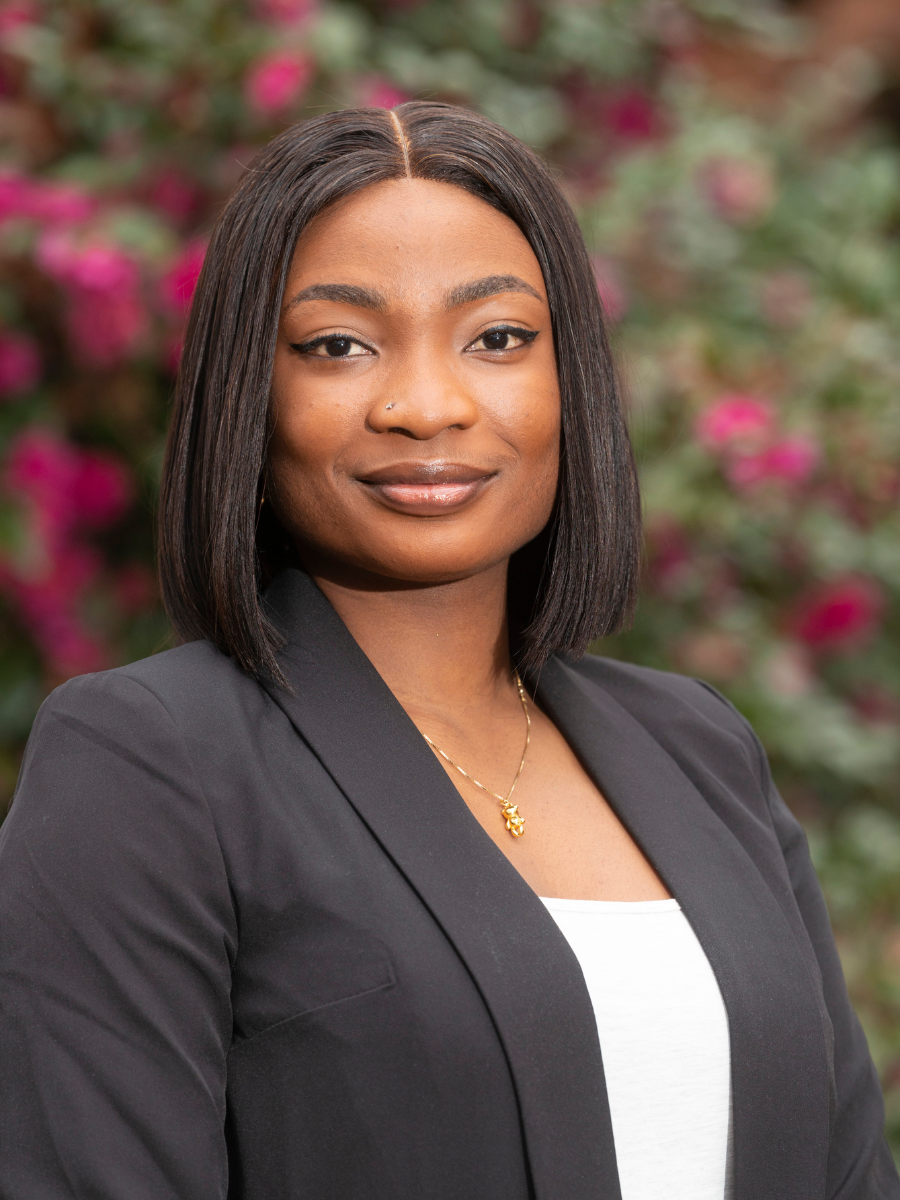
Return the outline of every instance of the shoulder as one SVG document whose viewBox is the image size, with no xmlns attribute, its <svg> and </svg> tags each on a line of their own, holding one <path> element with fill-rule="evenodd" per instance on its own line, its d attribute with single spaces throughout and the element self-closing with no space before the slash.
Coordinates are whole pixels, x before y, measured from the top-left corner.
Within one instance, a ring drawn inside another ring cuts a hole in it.
<svg viewBox="0 0 900 1200">
<path fill-rule="evenodd" d="M 166 912 L 203 894 L 208 913 L 214 908 L 223 922 L 230 921 L 230 892 L 217 823 L 191 745 L 166 705 L 186 660 L 197 657 L 197 651 L 186 647 L 157 657 L 170 663 L 153 661 L 73 678 L 56 689 L 42 705 L 29 738 L 9 814 L 0 831 L 0 913 L 16 910 L 17 894 L 31 890 L 36 906 L 46 901 L 54 906 L 45 921 L 62 926 L 79 906 L 94 929 L 116 913 L 120 929 L 163 905 Z M 174 680 L 166 682 L 166 672 L 174 672 Z"/>
<path fill-rule="evenodd" d="M 277 708 L 262 688 L 211 644 L 199 640 L 125 666 L 75 677 L 55 689 L 42 704 L 31 732 L 15 792 L 18 801 L 37 771 L 46 783 L 51 772 L 60 788 L 67 777 L 108 778 L 140 777 L 198 789 L 207 762 L 247 746 L 252 730 Z"/>
<path fill-rule="evenodd" d="M 207 641 L 195 641 L 121 667 L 72 678 L 53 691 L 43 704 L 36 727 L 49 717 L 69 717 L 92 725 L 110 720 L 119 730 L 134 725 L 138 731 L 147 729 L 149 725 L 169 725 L 182 731 L 200 723 L 208 723 L 215 728 L 244 703 L 261 703 L 263 692 L 257 683 L 246 675 L 225 655 Z"/>
<path fill-rule="evenodd" d="M 143 689 L 147 693 L 172 702 L 187 692 L 192 695 L 206 693 L 210 695 L 257 686 L 228 657 L 206 640 L 197 640 L 113 669 L 73 678 L 56 691 L 65 690 Z"/>
<path fill-rule="evenodd" d="M 706 745 L 716 742 L 739 747 L 759 778 L 768 775 L 764 751 L 747 719 L 716 688 L 702 680 L 672 672 L 655 669 L 601 656 L 586 655 L 578 661 L 569 663 L 569 668 L 583 679 L 600 687 L 655 736 L 668 742 L 679 736 Z"/>
<path fill-rule="evenodd" d="M 628 706 L 637 705 L 649 711 L 670 709 L 674 705 L 680 707 L 686 705 L 708 719 L 732 728 L 746 728 L 746 721 L 726 698 L 711 685 L 694 677 L 634 664 L 616 659 L 588 654 L 579 660 L 569 663 L 570 668 L 584 677 L 598 684 Z"/>
</svg>

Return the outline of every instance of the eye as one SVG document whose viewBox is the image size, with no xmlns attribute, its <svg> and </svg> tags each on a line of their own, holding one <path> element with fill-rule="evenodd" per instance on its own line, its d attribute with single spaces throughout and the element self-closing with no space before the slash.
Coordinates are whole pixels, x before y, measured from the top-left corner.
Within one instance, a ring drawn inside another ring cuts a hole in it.
<svg viewBox="0 0 900 1200">
<path fill-rule="evenodd" d="M 467 351 L 477 351 L 500 352 L 514 350 L 531 343 L 537 336 L 537 332 L 511 326 L 498 326 L 486 331 L 467 347 Z"/>
<path fill-rule="evenodd" d="M 298 343 L 291 345 L 297 352 L 310 357 L 330 358 L 334 359 L 341 358 L 359 357 L 373 353 L 370 349 L 355 339 L 345 335 L 322 335 L 306 343 Z"/>
</svg>

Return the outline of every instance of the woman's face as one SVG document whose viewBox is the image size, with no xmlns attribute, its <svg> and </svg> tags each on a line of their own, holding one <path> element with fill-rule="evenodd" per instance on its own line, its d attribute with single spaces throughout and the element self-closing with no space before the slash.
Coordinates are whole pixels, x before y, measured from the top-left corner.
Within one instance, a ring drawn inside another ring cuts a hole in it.
<svg viewBox="0 0 900 1200">
<path fill-rule="evenodd" d="M 269 448 L 267 496 L 313 574 L 426 583 L 460 580 L 499 565 L 545 527 L 555 498 L 559 457 L 560 405 L 549 309 L 541 270 L 530 246 L 514 222 L 471 195 L 449 184 L 409 179 L 375 184 L 320 214 L 300 238 L 293 258 L 282 307 L 272 386 L 273 430 Z"/>
</svg>

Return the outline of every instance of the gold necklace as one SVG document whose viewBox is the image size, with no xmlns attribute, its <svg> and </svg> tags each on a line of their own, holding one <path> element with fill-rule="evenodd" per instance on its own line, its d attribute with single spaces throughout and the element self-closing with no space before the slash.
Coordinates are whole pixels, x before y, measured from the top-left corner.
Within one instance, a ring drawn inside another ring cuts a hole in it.
<svg viewBox="0 0 900 1200">
<path fill-rule="evenodd" d="M 502 815 L 505 819 L 507 829 L 514 838 L 522 837 L 524 830 L 524 819 L 519 815 L 517 805 L 510 804 L 511 798 L 523 769 L 530 741 L 531 720 L 525 693 L 519 674 L 515 672 L 515 680 L 518 692 L 526 717 L 526 740 L 518 770 L 508 793 L 504 796 L 494 792 L 470 775 L 457 763 L 424 734 L 422 735 L 429 746 L 474 785 L 500 802 Z"/>
</svg>

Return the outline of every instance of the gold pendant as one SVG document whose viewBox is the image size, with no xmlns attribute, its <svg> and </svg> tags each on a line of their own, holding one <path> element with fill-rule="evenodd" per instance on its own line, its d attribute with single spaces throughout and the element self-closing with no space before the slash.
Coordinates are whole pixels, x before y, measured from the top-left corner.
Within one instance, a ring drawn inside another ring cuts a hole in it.
<svg viewBox="0 0 900 1200">
<path fill-rule="evenodd" d="M 517 805 L 505 803 L 501 810 L 502 816 L 506 818 L 506 827 L 512 836 L 518 838 L 524 834 L 524 819 L 519 815 Z"/>
</svg>

